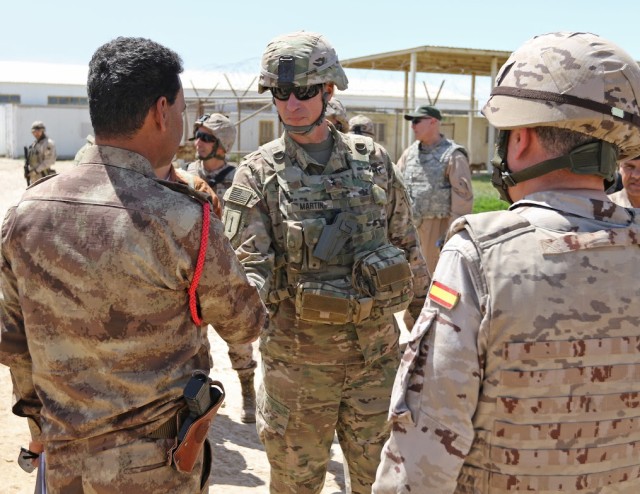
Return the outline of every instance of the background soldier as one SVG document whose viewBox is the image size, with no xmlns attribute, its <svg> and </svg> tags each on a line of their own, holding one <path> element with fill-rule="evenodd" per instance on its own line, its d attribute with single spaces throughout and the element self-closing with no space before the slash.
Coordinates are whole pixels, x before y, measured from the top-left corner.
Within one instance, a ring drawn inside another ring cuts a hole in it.
<svg viewBox="0 0 640 494">
<path fill-rule="evenodd" d="M 427 302 L 413 332 L 396 379 L 390 411 L 393 426 L 374 485 L 373 493 L 566 492 L 619 493 L 640 492 L 640 458 L 636 453 L 640 429 L 640 368 L 638 235 L 640 222 L 636 214 L 607 200 L 602 181 L 613 179 L 617 160 L 637 156 L 640 150 L 640 69 L 634 59 L 611 42 L 587 33 L 552 33 L 534 38 L 515 51 L 503 66 L 483 114 L 500 132 L 493 179 L 504 198 L 513 203 L 509 210 L 465 216 L 454 224 L 436 269 Z"/>
<path fill-rule="evenodd" d="M 349 127 L 348 122 L 346 111 L 344 105 L 338 100 L 333 98 L 327 102 L 327 106 L 325 116 L 328 121 L 333 124 L 336 129 L 341 132 L 346 133 Z"/>
<path fill-rule="evenodd" d="M 226 159 L 227 151 L 232 149 L 236 136 L 236 128 L 226 116 L 217 113 L 210 115 L 204 115 L 198 119 L 194 125 L 194 137 L 190 140 L 195 140 L 197 160 L 187 165 L 188 172 L 199 177 L 207 182 L 219 198 L 223 198 L 225 193 L 231 186 L 236 169 L 235 164 L 228 163 Z M 229 358 L 233 369 L 237 371 L 241 385 L 242 395 L 242 408 L 240 419 L 242 423 L 255 423 L 255 399 L 254 376 L 257 363 L 253 356 L 253 347 L 251 343 L 229 345 Z"/>
<path fill-rule="evenodd" d="M 620 191 L 615 192 L 609 195 L 610 199 L 617 204 L 624 207 L 640 208 L 640 155 L 633 159 L 622 162 L 619 167 L 619 171 L 623 187 Z"/>
<path fill-rule="evenodd" d="M 210 200 L 185 185 L 167 180 L 173 177 L 172 161 L 182 136 L 185 104 L 180 79 L 183 64 L 176 53 L 148 39 L 118 38 L 98 48 L 89 63 L 88 98 L 96 145 L 87 148 L 81 163 L 63 174 L 52 176 L 29 188 L 18 205 L 8 210 L 2 229 L 1 263 L 0 362 L 10 367 L 16 400 L 13 413 L 28 418 L 33 440 L 30 449 L 44 448 L 47 460 L 46 483 L 50 494 L 73 492 L 166 492 L 192 494 L 207 491 L 210 460 L 204 434 L 182 444 L 191 448 L 195 464 L 191 470 L 172 462 L 180 417 L 185 408 L 183 389 L 195 370 L 208 371 L 212 365 L 205 325 L 211 323 L 228 343 L 243 343 L 256 339 L 264 323 L 265 309 L 223 233 L 222 223 L 210 213 Z M 207 431 L 206 423 L 194 429 Z"/>
<path fill-rule="evenodd" d="M 369 118 L 363 115 L 356 115 L 349 120 L 349 132 L 354 134 L 363 135 L 373 138 L 375 137 L 374 132 L 374 128 L 373 121 Z"/>
<path fill-rule="evenodd" d="M 55 170 L 52 168 L 57 158 L 55 144 L 53 140 L 47 137 L 45 133 L 46 128 L 42 121 L 34 121 L 31 127 L 32 134 L 36 140 L 28 147 L 27 155 L 27 159 L 29 170 L 29 178 L 28 182 L 32 184 L 36 181 L 45 176 L 55 173 Z"/>
<path fill-rule="evenodd" d="M 225 196 L 224 220 L 226 231 L 247 273 L 270 308 L 271 318 L 260 339 L 264 380 L 258 392 L 258 431 L 271 465 L 270 489 L 272 493 L 317 493 L 322 489 L 335 430 L 349 468 L 353 493 L 370 492 L 381 449 L 388 434 L 385 423 L 393 377 L 399 361 L 398 334 L 393 323 L 393 313 L 406 309 L 415 293 L 411 311 L 419 313 L 429 279 L 416 241 L 407 194 L 386 152 L 367 137 L 343 134 L 325 122 L 325 110 L 336 88 L 346 90 L 348 80 L 331 45 L 321 34 L 298 32 L 277 37 L 268 44 L 262 58 L 258 92 L 271 91 L 285 133 L 246 157 L 239 165 L 233 184 Z"/>
<path fill-rule="evenodd" d="M 430 274 L 434 271 L 446 231 L 452 222 L 461 215 L 471 213 L 473 205 L 473 194 L 471 182 L 471 174 L 466 150 L 455 142 L 444 137 L 440 130 L 442 116 L 439 110 L 432 106 L 420 106 L 412 113 L 406 114 L 404 118 L 411 121 L 416 140 L 403 153 L 396 164 L 406 184 L 413 207 L 413 215 L 421 246 Z"/>
</svg>

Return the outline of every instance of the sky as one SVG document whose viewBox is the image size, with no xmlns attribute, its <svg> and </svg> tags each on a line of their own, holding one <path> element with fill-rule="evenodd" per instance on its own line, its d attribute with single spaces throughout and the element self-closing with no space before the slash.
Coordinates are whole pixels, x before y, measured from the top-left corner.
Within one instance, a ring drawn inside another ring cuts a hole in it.
<svg viewBox="0 0 640 494">
<path fill-rule="evenodd" d="M 176 0 L 108 0 L 102 3 L 72 0 L 3 1 L 0 35 L 0 60 L 44 62 L 86 65 L 97 47 L 117 36 L 138 36 L 150 38 L 169 47 L 181 55 L 186 69 L 257 73 L 261 54 L 269 40 L 280 34 L 301 29 L 323 33 L 343 59 L 426 45 L 512 51 L 534 35 L 559 30 L 593 32 L 620 45 L 636 60 L 640 60 L 640 46 L 637 23 L 640 18 L 640 0 L 623 0 L 613 3 L 602 0 L 537 0 L 533 2 L 518 0 L 346 0 L 339 2 L 320 2 L 281 0 L 194 0 L 187 2 Z M 457 90 L 455 77 L 439 74 L 419 76 L 417 85 L 424 81 L 436 87 L 445 79 L 448 90 Z"/>
</svg>

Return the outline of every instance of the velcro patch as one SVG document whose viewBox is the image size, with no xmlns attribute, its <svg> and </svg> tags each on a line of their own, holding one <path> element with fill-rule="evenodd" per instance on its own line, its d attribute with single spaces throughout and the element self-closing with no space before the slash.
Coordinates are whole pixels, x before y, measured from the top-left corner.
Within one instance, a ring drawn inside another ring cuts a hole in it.
<svg viewBox="0 0 640 494">
<path fill-rule="evenodd" d="M 247 206 L 251 200 L 254 193 L 251 189 L 245 188 L 234 184 L 225 194 L 224 201 L 234 203 L 243 206 Z"/>
<path fill-rule="evenodd" d="M 460 298 L 460 293 L 437 281 L 433 281 L 429 291 L 428 297 L 437 304 L 447 309 L 452 309 L 458 302 Z"/>
</svg>

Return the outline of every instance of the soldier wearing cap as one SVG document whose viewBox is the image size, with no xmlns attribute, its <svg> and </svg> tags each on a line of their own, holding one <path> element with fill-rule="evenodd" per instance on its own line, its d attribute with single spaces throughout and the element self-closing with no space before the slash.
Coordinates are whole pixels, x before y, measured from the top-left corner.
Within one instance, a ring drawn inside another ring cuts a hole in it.
<svg viewBox="0 0 640 494">
<path fill-rule="evenodd" d="M 270 91 L 285 131 L 283 135 L 242 159 L 231 187 L 225 196 L 224 220 L 226 232 L 247 272 L 269 307 L 271 318 L 260 339 L 263 380 L 258 392 L 257 429 L 271 465 L 270 493 L 319 493 L 323 486 L 335 430 L 348 464 L 353 493 L 370 493 L 382 445 L 389 433 L 385 426 L 393 377 L 399 361 L 398 333 L 393 323 L 393 314 L 408 307 L 413 314 L 422 306 L 429 277 L 416 242 L 408 197 L 387 153 L 367 137 L 340 133 L 325 118 L 326 108 L 335 91 L 347 89 L 347 79 L 335 51 L 323 35 L 299 31 L 274 38 L 263 53 L 258 91 Z"/>
<path fill-rule="evenodd" d="M 328 101 L 326 110 L 325 114 L 326 118 L 338 131 L 343 132 L 348 132 L 348 121 L 345 107 L 337 98 L 333 98 Z"/>
<path fill-rule="evenodd" d="M 43 177 L 55 173 L 53 166 L 57 157 L 55 145 L 54 141 L 47 136 L 45 126 L 42 121 L 34 121 L 31 127 L 31 132 L 35 139 L 33 143 L 28 147 L 27 156 L 27 161 L 29 169 L 29 178 L 28 183 L 33 183 Z"/>
<path fill-rule="evenodd" d="M 227 161 L 227 154 L 232 148 L 237 134 L 235 125 L 225 116 L 218 113 L 202 115 L 194 124 L 193 137 L 189 140 L 194 140 L 196 149 L 196 161 L 188 164 L 186 168 L 189 173 L 206 181 L 219 198 L 223 198 L 225 193 L 231 186 L 236 169 L 236 165 Z M 233 368 L 238 374 L 241 386 L 242 404 L 240 419 L 242 423 L 255 423 L 255 399 L 254 376 L 257 363 L 253 356 L 253 346 L 250 342 L 246 344 L 230 344 L 228 355 Z"/>
<path fill-rule="evenodd" d="M 373 493 L 561 492 L 630 493 L 640 491 L 640 457 L 636 452 L 640 431 L 640 361 L 638 323 L 640 319 L 638 245 L 640 222 L 636 212 L 613 204 L 604 191 L 604 182 L 613 179 L 617 160 L 638 156 L 640 149 L 640 67 L 622 48 L 593 34 L 557 32 L 535 37 L 516 50 L 502 67 L 483 114 L 500 131 L 493 180 L 504 199 L 512 203 L 509 210 L 463 216 L 453 224 L 436 269 L 425 306 L 414 328 L 395 382 L 390 411 L 393 433 L 385 446 Z"/>
<path fill-rule="evenodd" d="M 360 135 L 364 135 L 373 138 L 375 137 L 374 132 L 374 128 L 373 121 L 369 118 L 363 115 L 356 115 L 349 120 L 349 132 L 355 134 Z"/>
<path fill-rule="evenodd" d="M 471 174 L 466 150 L 452 140 L 445 138 L 440 129 L 442 114 L 435 106 L 418 106 L 414 112 L 404 115 L 405 120 L 410 120 L 416 140 L 403 153 L 395 164 L 403 177 L 412 201 L 414 221 L 417 229 L 423 254 L 431 273 L 435 268 L 446 231 L 453 221 L 462 215 L 471 213 L 473 205 L 473 193 L 471 183 Z"/>
<path fill-rule="evenodd" d="M 625 207 L 640 208 L 640 156 L 637 156 L 632 159 L 620 163 L 619 168 L 619 173 L 623 188 L 616 192 L 609 194 L 609 198 L 618 205 Z"/>
</svg>

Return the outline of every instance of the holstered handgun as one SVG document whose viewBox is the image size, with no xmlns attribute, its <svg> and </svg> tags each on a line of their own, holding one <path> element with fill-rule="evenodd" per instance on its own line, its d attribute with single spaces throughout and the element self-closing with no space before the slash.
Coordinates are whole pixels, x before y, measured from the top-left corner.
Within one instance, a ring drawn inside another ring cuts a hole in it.
<svg viewBox="0 0 640 494">
<path fill-rule="evenodd" d="M 325 225 L 313 252 L 313 256 L 323 261 L 327 262 L 337 255 L 344 246 L 347 240 L 356 233 L 357 224 L 348 213 L 342 212 L 337 215 L 334 222 L 330 225 Z"/>
<path fill-rule="evenodd" d="M 207 437 L 210 426 L 225 397 L 224 386 L 218 381 L 212 381 L 207 375 L 200 371 L 196 371 L 185 387 L 184 394 L 190 413 L 182 425 L 178 434 L 178 445 L 172 455 L 174 464 L 178 471 L 190 473 L 193 469 L 202 448 Z"/>
</svg>

